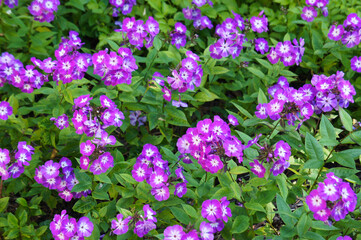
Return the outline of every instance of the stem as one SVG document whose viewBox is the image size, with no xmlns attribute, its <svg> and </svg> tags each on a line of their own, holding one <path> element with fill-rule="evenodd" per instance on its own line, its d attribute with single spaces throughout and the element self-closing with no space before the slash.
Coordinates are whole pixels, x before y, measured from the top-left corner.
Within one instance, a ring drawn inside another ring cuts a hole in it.
<svg viewBox="0 0 361 240">
<path fill-rule="evenodd" d="M 273 128 L 271 132 L 268 136 L 267 139 L 269 139 L 273 133 L 280 122 L 280 120 L 278 120 L 278 121 L 274 127 Z"/>
<path fill-rule="evenodd" d="M 164 47 L 164 42 L 163 42 L 161 47 L 160 48 L 159 50 L 158 48 L 156 54 L 155 55 L 150 63 L 150 64 L 144 76 L 144 80 L 146 78 L 149 71 L 152 66 L 153 63 L 156 58 L 157 57 L 160 50 L 161 48 L 162 50 L 163 45 Z"/>
</svg>

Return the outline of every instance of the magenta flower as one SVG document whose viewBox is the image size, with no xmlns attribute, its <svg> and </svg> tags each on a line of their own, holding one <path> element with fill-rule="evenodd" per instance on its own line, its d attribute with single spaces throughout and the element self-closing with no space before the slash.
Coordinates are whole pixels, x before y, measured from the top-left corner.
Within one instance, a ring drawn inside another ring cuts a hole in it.
<svg viewBox="0 0 361 240">
<path fill-rule="evenodd" d="M 324 209 L 328 206 L 326 206 L 326 202 L 319 194 L 316 188 L 310 192 L 310 193 L 306 198 L 306 202 L 311 211 L 316 212 L 320 210 Z"/>
<path fill-rule="evenodd" d="M 263 38 L 257 38 L 259 39 L 255 39 L 255 50 L 261 53 L 262 54 L 264 54 L 268 52 L 269 48 L 268 41 Z"/>
<path fill-rule="evenodd" d="M 329 39 L 336 41 L 337 41 L 341 40 L 344 33 L 344 29 L 343 25 L 337 25 L 339 26 L 333 25 L 332 26 L 329 31 L 328 35 Z"/>
<path fill-rule="evenodd" d="M 85 155 L 83 156 L 89 156 L 93 154 L 91 153 L 93 153 L 95 149 L 95 145 L 89 140 L 87 140 L 87 141 L 80 144 L 80 150 L 81 154 Z"/>
<path fill-rule="evenodd" d="M 4 101 L 3 101 L 1 102 L 0 103 L 0 119 L 5 120 L 7 120 L 10 115 L 12 115 L 13 111 L 13 109 L 8 102 Z"/>
<path fill-rule="evenodd" d="M 0 148 L 0 165 L 4 166 L 5 165 L 9 163 L 10 161 L 9 151 L 6 149 L 5 148 L 3 149 Z"/>
<path fill-rule="evenodd" d="M 170 195 L 169 190 L 169 188 L 168 187 L 163 185 L 162 187 L 158 188 L 152 188 L 151 193 L 155 198 L 158 201 L 164 201 L 168 199 Z"/>
<path fill-rule="evenodd" d="M 203 218 L 205 218 L 210 221 L 213 222 L 222 217 L 222 210 L 221 205 L 219 201 L 215 199 L 211 200 L 207 200 L 202 203 L 202 209 L 201 213 Z"/>
<path fill-rule="evenodd" d="M 54 178 L 58 176 L 59 174 L 59 172 L 60 164 L 52 161 L 53 160 L 50 160 L 46 162 L 41 169 L 42 175 L 46 178 Z"/>
<path fill-rule="evenodd" d="M 164 231 L 164 240 L 181 240 L 183 236 L 186 233 L 183 231 L 183 227 L 179 225 L 176 225 L 172 226 L 168 226 Z"/>
<path fill-rule="evenodd" d="M 326 200 L 335 201 L 340 197 L 340 192 L 339 194 L 338 188 L 334 181 L 330 179 L 326 179 L 324 182 L 320 183 L 319 182 L 318 190 L 319 194 L 322 198 Z"/>
<path fill-rule="evenodd" d="M 267 56 L 268 60 L 273 64 L 275 64 L 279 61 L 280 57 L 277 53 L 277 51 L 272 47 L 270 50 L 269 54 Z"/>
<path fill-rule="evenodd" d="M 175 189 L 174 194 L 178 196 L 180 198 L 182 198 L 187 191 L 187 184 L 185 183 L 177 183 L 175 187 Z"/>
<path fill-rule="evenodd" d="M 62 115 L 56 118 L 50 118 L 51 121 L 55 121 L 55 123 L 54 123 L 59 129 L 63 129 L 69 127 L 68 118 L 69 117 L 65 114 Z"/>
<path fill-rule="evenodd" d="M 357 72 L 361 72 L 361 57 L 354 56 L 351 60 L 351 68 L 352 70 Z"/>
<path fill-rule="evenodd" d="M 282 141 L 278 141 L 275 147 L 275 152 L 274 150 L 275 156 L 275 157 L 279 157 L 279 158 L 284 160 L 288 160 L 291 155 L 291 147 L 285 142 L 281 140 Z"/>
<path fill-rule="evenodd" d="M 151 173 L 151 169 L 145 164 L 140 163 L 136 163 L 133 167 L 132 174 L 133 178 L 137 181 L 140 182 L 144 181 L 150 174 Z"/>
<path fill-rule="evenodd" d="M 250 22 L 252 27 L 252 31 L 260 33 L 269 31 L 268 30 L 268 20 L 264 14 L 262 17 L 254 17 L 256 16 L 251 17 Z M 259 15 L 259 16 L 263 14 L 263 10 Z"/>
<path fill-rule="evenodd" d="M 77 235 L 80 237 L 90 237 L 92 233 L 94 226 L 92 222 L 90 221 L 88 217 L 83 217 L 81 218 L 80 218 L 77 224 Z"/>
<path fill-rule="evenodd" d="M 164 93 L 163 97 L 166 101 L 170 102 L 168 101 L 171 101 L 171 90 L 170 90 L 166 87 L 165 86 L 162 90 L 163 94 Z"/>
<path fill-rule="evenodd" d="M 123 215 L 122 214 L 118 214 L 116 220 L 112 220 L 111 225 L 112 230 L 114 234 L 119 235 L 124 234 L 128 231 L 129 227 L 128 224 L 131 219 L 131 216 L 126 217 L 128 218 L 123 219 Z"/>
<path fill-rule="evenodd" d="M 311 22 L 313 21 L 316 16 L 317 18 L 317 12 L 313 7 L 309 7 L 305 6 L 302 11 L 303 13 L 301 15 L 302 19 L 308 21 L 306 22 Z"/>
<path fill-rule="evenodd" d="M 352 238 L 351 237 L 346 235 L 347 236 L 340 236 L 335 240 L 352 240 Z"/>
<path fill-rule="evenodd" d="M 314 212 L 314 215 L 313 215 L 316 220 L 325 221 L 327 221 L 329 217 L 331 214 L 331 212 L 329 208 L 324 208 L 326 209 L 322 209 L 316 212 Z"/>
<path fill-rule="evenodd" d="M 168 179 L 168 177 L 164 172 L 163 170 L 159 169 L 155 170 L 150 176 L 149 180 L 149 184 L 154 188 L 158 188 L 164 186 Z"/>
<path fill-rule="evenodd" d="M 264 166 L 263 165 L 259 163 L 259 161 L 255 159 L 254 162 L 251 162 L 249 163 L 252 168 L 251 169 L 252 172 L 260 178 L 263 178 L 266 170 Z"/>
<path fill-rule="evenodd" d="M 278 42 L 276 46 L 276 51 L 278 55 L 278 56 L 285 57 L 285 58 L 291 56 L 294 51 L 294 47 L 290 41 L 287 41 L 283 42 Z"/>
<path fill-rule="evenodd" d="M 152 209 L 148 204 L 147 204 L 143 206 L 144 216 L 144 218 L 148 218 L 146 219 L 154 222 L 157 222 L 157 219 L 154 217 L 152 216 L 158 214 L 153 210 Z"/>
<path fill-rule="evenodd" d="M 212 240 L 214 239 L 213 228 L 210 223 L 208 223 L 203 221 L 200 225 L 200 232 L 201 232 L 200 234 L 202 239 L 205 240 Z"/>
</svg>

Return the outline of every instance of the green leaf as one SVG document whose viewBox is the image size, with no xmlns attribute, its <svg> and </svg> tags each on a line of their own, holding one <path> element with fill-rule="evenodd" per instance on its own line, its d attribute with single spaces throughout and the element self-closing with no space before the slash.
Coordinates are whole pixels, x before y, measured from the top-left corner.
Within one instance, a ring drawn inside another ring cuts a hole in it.
<svg viewBox="0 0 361 240">
<path fill-rule="evenodd" d="M 111 179 L 106 175 L 104 174 L 106 173 L 101 173 L 103 174 L 95 175 L 94 176 L 95 180 L 105 183 L 112 184 Z"/>
<path fill-rule="evenodd" d="M 0 199 L 0 213 L 4 211 L 6 208 L 9 201 L 9 197 L 4 197 Z"/>
<path fill-rule="evenodd" d="M 238 167 L 231 168 L 229 172 L 231 173 L 229 174 L 234 174 L 239 175 L 237 174 L 242 174 L 250 172 L 246 167 L 240 166 L 236 166 Z"/>
<path fill-rule="evenodd" d="M 78 192 L 86 190 L 91 189 L 92 185 L 92 179 L 87 173 L 79 171 L 79 169 L 75 169 L 74 171 L 75 173 L 76 179 L 80 182 L 74 186 L 71 191 L 72 192 Z"/>
<path fill-rule="evenodd" d="M 236 103 L 235 102 L 231 102 L 240 112 L 246 116 L 251 119 L 252 118 L 254 117 L 245 109 Z"/>
<path fill-rule="evenodd" d="M 235 198 L 240 201 L 241 201 L 241 188 L 237 183 L 233 182 L 232 182 L 230 186 L 234 193 Z"/>
<path fill-rule="evenodd" d="M 193 218 L 198 218 L 198 215 L 196 210 L 191 206 L 186 204 L 182 204 L 183 210 L 184 208 L 185 213 Z"/>
<path fill-rule="evenodd" d="M 158 35 L 156 35 L 153 41 L 153 46 L 159 51 L 160 50 L 162 46 L 162 41 L 159 39 Z"/>
<path fill-rule="evenodd" d="M 264 103 L 268 103 L 267 97 L 265 95 L 261 88 L 259 88 L 258 97 L 258 103 L 260 104 Z"/>
<path fill-rule="evenodd" d="M 280 190 L 281 196 L 284 198 L 282 199 L 287 199 L 288 194 L 288 190 L 287 186 L 286 177 L 284 174 L 281 174 L 277 176 L 276 179 L 277 184 Z"/>
<path fill-rule="evenodd" d="M 241 215 L 236 217 L 233 223 L 231 232 L 234 233 L 241 233 L 245 231 L 249 228 L 249 217 L 244 215 Z"/>
<path fill-rule="evenodd" d="M 261 204 L 257 203 L 250 202 L 246 202 L 245 205 L 246 208 L 252 210 L 266 213 L 265 209 L 263 208 Z"/>
<path fill-rule="evenodd" d="M 106 40 L 110 46 L 113 51 L 117 52 L 119 48 L 119 46 L 113 41 L 109 39 L 106 39 Z"/>
<path fill-rule="evenodd" d="M 304 168 L 314 168 L 315 160 L 318 163 L 317 168 L 322 166 L 324 159 L 324 155 L 323 150 L 321 146 L 318 142 L 313 136 L 308 133 L 307 132 L 306 137 L 305 144 L 306 152 L 309 157 L 309 160 L 305 163 Z M 308 162 L 312 161 L 312 167 Z"/>
<path fill-rule="evenodd" d="M 312 221 L 308 215 L 306 214 L 308 213 L 303 213 L 298 223 L 297 224 L 297 231 L 299 236 L 301 237 L 309 231 L 307 230 L 311 227 Z"/>
<path fill-rule="evenodd" d="M 324 222 L 318 221 L 312 221 L 312 228 L 316 229 L 317 230 L 323 230 L 327 231 L 338 230 L 340 229 L 332 225 L 325 224 Z"/>
<path fill-rule="evenodd" d="M 353 127 L 352 120 L 351 116 L 342 108 L 340 106 L 339 111 L 339 115 L 342 123 L 346 130 L 350 132 L 353 131 Z"/>
<path fill-rule="evenodd" d="M 180 126 L 184 126 L 188 127 L 190 126 L 186 117 L 183 111 L 179 110 L 172 106 L 173 107 L 166 107 L 165 110 L 167 114 L 167 119 L 166 119 L 168 123 L 173 125 Z"/>
<path fill-rule="evenodd" d="M 323 45 L 323 41 L 322 36 L 319 32 L 318 30 L 314 29 L 312 29 L 312 44 L 313 48 L 315 51 L 318 50 L 322 49 Z"/>
<path fill-rule="evenodd" d="M 191 222 L 191 221 L 188 215 L 183 213 L 185 212 L 181 209 L 177 207 L 170 207 L 170 209 L 176 219 L 180 222 L 186 225 L 190 224 Z"/>
<path fill-rule="evenodd" d="M 336 140 L 336 136 L 335 129 L 329 120 L 324 116 L 326 115 L 322 115 L 320 126 L 320 130 L 322 138 L 330 139 L 335 140 Z"/>
<path fill-rule="evenodd" d="M 91 196 L 87 196 L 89 197 L 83 198 L 77 201 L 74 205 L 72 209 L 77 212 L 80 213 L 87 213 L 91 210 L 96 206 L 96 202 Z"/>
<path fill-rule="evenodd" d="M 137 185 L 138 183 L 132 176 L 132 175 L 125 173 L 121 173 L 117 174 L 114 174 L 114 175 L 118 181 L 118 182 L 122 184 L 122 179 L 127 182 L 134 185 Z"/>
<path fill-rule="evenodd" d="M 264 79 L 265 77 L 264 73 L 260 70 L 256 68 L 251 67 L 247 67 L 247 70 L 251 72 L 253 74 L 261 79 Z"/>
<path fill-rule="evenodd" d="M 202 90 L 193 97 L 197 100 L 201 102 L 208 102 L 212 101 L 216 99 L 219 99 L 219 96 L 218 96 L 212 92 L 211 92 L 208 90 L 204 88 L 199 89 Z"/>
<path fill-rule="evenodd" d="M 7 219 L 8 219 L 8 223 L 10 228 L 18 228 L 19 226 L 18 222 L 19 224 L 19 222 L 17 218 L 16 218 L 14 214 L 10 213 L 9 212 Z"/>
<path fill-rule="evenodd" d="M 293 218 L 291 214 L 291 210 L 289 206 L 282 197 L 278 194 L 276 194 L 276 202 L 278 210 L 278 212 L 284 223 L 285 221 L 286 225 L 290 225 L 294 226 L 295 222 L 296 222 L 294 218 Z"/>
<path fill-rule="evenodd" d="M 224 67 L 218 66 L 214 66 L 216 67 L 211 68 L 211 74 L 213 75 L 217 75 L 226 73 L 230 70 Z"/>
</svg>

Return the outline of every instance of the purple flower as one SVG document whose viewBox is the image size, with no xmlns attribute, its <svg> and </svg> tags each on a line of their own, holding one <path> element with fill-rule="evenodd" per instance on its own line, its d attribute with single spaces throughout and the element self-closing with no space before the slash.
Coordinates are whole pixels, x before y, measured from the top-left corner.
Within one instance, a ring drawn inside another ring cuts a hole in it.
<svg viewBox="0 0 361 240">
<path fill-rule="evenodd" d="M 251 162 L 249 163 L 252 168 L 251 171 L 260 178 L 263 178 L 266 170 L 263 165 L 259 163 L 259 161 L 255 159 L 254 162 Z"/>
<path fill-rule="evenodd" d="M 228 207 L 230 203 L 227 199 L 227 197 L 223 197 L 220 199 L 222 214 L 222 219 L 224 222 L 228 222 L 228 218 L 232 217 L 231 209 Z"/>
<path fill-rule="evenodd" d="M 340 236 L 335 240 L 352 240 L 352 238 L 351 237 L 346 235 L 347 236 Z"/>
<path fill-rule="evenodd" d="M 278 157 L 283 160 L 288 160 L 291 155 L 291 147 L 287 143 L 282 140 L 280 142 L 279 140 L 276 144 L 274 154 L 275 152 L 275 157 Z"/>
<path fill-rule="evenodd" d="M 148 220 L 155 222 L 157 222 L 157 219 L 154 217 L 152 216 L 157 214 L 156 213 L 153 209 L 152 211 L 152 208 L 147 204 L 143 206 L 144 216 Z"/>
<path fill-rule="evenodd" d="M 131 216 L 126 217 L 128 218 L 123 219 L 123 215 L 122 214 L 118 214 L 116 220 L 112 220 L 111 225 L 112 230 L 114 234 L 119 235 L 124 234 L 128 231 L 129 227 L 128 224 L 131 219 Z"/>
<path fill-rule="evenodd" d="M 333 25 L 332 26 L 329 31 L 328 35 L 329 39 L 336 41 L 337 41 L 341 40 L 344 32 L 344 28 L 343 25 L 337 25 L 339 26 Z"/>
<path fill-rule="evenodd" d="M 212 199 L 214 200 L 207 200 L 202 203 L 202 208 L 201 213 L 203 218 L 205 218 L 209 221 L 213 222 L 222 217 L 222 210 L 220 202 L 216 199 Z"/>
<path fill-rule="evenodd" d="M 132 175 L 133 177 L 136 181 L 141 182 L 145 180 L 150 173 L 151 169 L 150 170 L 146 164 L 138 163 L 137 163 L 133 166 Z"/>
<path fill-rule="evenodd" d="M 268 20 L 266 16 L 264 15 L 263 15 L 263 11 L 257 16 L 261 16 L 262 15 L 264 16 L 260 17 L 254 17 L 256 16 L 251 17 L 250 21 L 252 28 L 253 31 L 258 33 L 267 32 L 268 30 Z"/>
<path fill-rule="evenodd" d="M 290 163 L 289 162 L 282 159 L 279 160 L 275 162 L 270 170 L 274 176 L 276 176 L 284 172 L 284 170 L 288 168 L 290 165 Z"/>
<path fill-rule="evenodd" d="M 152 188 L 151 193 L 155 198 L 158 201 L 164 201 L 168 199 L 170 194 L 169 193 L 169 188 L 167 186 L 163 186 L 159 188 Z"/>
<path fill-rule="evenodd" d="M 80 218 L 77 224 L 77 235 L 80 237 L 90 237 L 92 233 L 94 226 L 92 222 L 90 221 L 88 217 L 83 217 L 81 218 Z"/>
<path fill-rule="evenodd" d="M 4 166 L 5 165 L 9 163 L 10 161 L 9 151 L 6 149 L 1 149 L 0 147 L 0 165 Z"/>
<path fill-rule="evenodd" d="M 267 56 L 268 60 L 273 64 L 276 64 L 279 60 L 280 56 L 278 55 L 276 50 L 272 47 L 270 50 L 269 54 Z"/>
<path fill-rule="evenodd" d="M 335 181 L 328 179 L 327 179 L 323 182 L 319 183 L 318 190 L 319 194 L 323 199 L 332 201 L 336 201 L 340 196 L 340 194 L 338 190 L 338 186 L 335 183 Z"/>
<path fill-rule="evenodd" d="M 317 12 L 313 7 L 309 7 L 305 6 L 302 11 L 303 13 L 301 15 L 302 19 L 308 21 L 306 22 L 311 22 L 313 21 L 316 16 L 317 18 Z"/>
<path fill-rule="evenodd" d="M 80 150 L 81 154 L 85 155 L 86 156 L 91 156 L 95 149 L 95 145 L 90 142 L 92 141 L 88 140 L 87 141 L 80 144 Z"/>
<path fill-rule="evenodd" d="M 196 230 L 194 229 L 189 232 L 184 234 L 182 238 L 180 239 L 183 240 L 199 240 L 198 234 Z"/>
<path fill-rule="evenodd" d="M 287 57 L 291 56 L 291 55 L 294 51 L 294 47 L 291 42 L 292 41 L 287 41 L 283 42 L 278 42 L 276 46 L 276 51 L 278 55 L 279 56 L 283 57 Z"/>
<path fill-rule="evenodd" d="M 268 41 L 263 38 L 257 38 L 259 39 L 255 39 L 255 50 L 261 53 L 262 54 L 267 53 L 269 49 Z"/>
<path fill-rule="evenodd" d="M 258 110 L 255 113 L 256 116 L 261 119 L 266 119 L 268 117 L 267 112 L 267 103 L 263 103 L 265 104 L 258 104 L 256 108 Z"/>
<path fill-rule="evenodd" d="M 167 101 L 171 101 L 171 90 L 170 90 L 166 87 L 165 86 L 162 90 L 163 94 L 164 92 L 163 98 Z"/>
<path fill-rule="evenodd" d="M 164 240 L 181 240 L 184 234 L 183 227 L 179 225 L 176 225 L 172 226 L 168 226 L 164 231 Z"/>
<path fill-rule="evenodd" d="M 235 126 L 239 125 L 238 121 L 236 117 L 230 114 L 229 116 L 228 114 L 228 120 L 231 125 Z"/>
<path fill-rule="evenodd" d="M 51 121 L 55 121 L 55 125 L 60 129 L 63 129 L 69 127 L 68 118 L 69 117 L 65 114 L 62 115 L 56 118 L 50 118 Z"/>
<path fill-rule="evenodd" d="M 211 223 L 204 222 L 204 221 L 200 224 L 201 238 L 204 240 L 212 240 L 214 239 L 213 228 L 210 224 Z"/>
<path fill-rule="evenodd" d="M 187 184 L 185 183 L 177 183 L 175 187 L 175 189 L 174 194 L 178 196 L 180 198 L 182 198 L 187 191 Z"/>
<path fill-rule="evenodd" d="M 354 56 L 351 60 L 351 68 L 352 70 L 357 72 L 361 72 L 361 57 Z"/>
<path fill-rule="evenodd" d="M 326 201 L 321 197 L 316 189 L 315 189 L 310 192 L 310 193 L 306 198 L 306 202 L 311 211 L 316 212 L 318 211 L 326 208 Z"/>
<path fill-rule="evenodd" d="M 12 115 L 13 111 L 13 109 L 8 102 L 4 101 L 3 101 L 1 102 L 0 103 L 0 119 L 5 120 L 7 120 L 10 115 Z"/>
<path fill-rule="evenodd" d="M 138 237 L 142 237 L 148 233 L 150 231 L 156 228 L 156 226 L 154 222 L 150 220 L 146 220 L 144 221 L 138 221 L 135 226 L 134 231 L 138 236 Z"/>
<path fill-rule="evenodd" d="M 327 208 L 319 210 L 313 213 L 315 214 L 313 215 L 316 220 L 325 221 L 327 221 L 329 217 L 331 214 L 331 212 L 329 208 Z"/>
<path fill-rule="evenodd" d="M 41 169 L 42 175 L 46 178 L 54 178 L 58 176 L 59 174 L 60 164 L 52 161 L 53 160 L 50 160 L 46 162 Z"/>
</svg>

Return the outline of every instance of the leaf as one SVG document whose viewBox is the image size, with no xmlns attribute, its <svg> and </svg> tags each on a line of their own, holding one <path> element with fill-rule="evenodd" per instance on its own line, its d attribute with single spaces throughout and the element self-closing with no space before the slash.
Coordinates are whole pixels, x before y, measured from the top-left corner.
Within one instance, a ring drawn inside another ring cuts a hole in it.
<svg viewBox="0 0 361 240">
<path fill-rule="evenodd" d="M 212 92 L 211 92 L 208 90 L 204 88 L 201 88 L 201 92 L 199 92 L 193 97 L 197 100 L 201 102 L 209 102 L 215 100 L 215 99 L 219 99 L 219 96 L 218 96 Z"/>
<path fill-rule="evenodd" d="M 4 197 L 0 199 L 0 213 L 4 211 L 6 208 L 9 201 L 9 197 Z"/>
<path fill-rule="evenodd" d="M 260 104 L 264 103 L 268 103 L 267 97 L 265 95 L 261 88 L 259 88 L 258 97 L 258 103 Z"/>
<path fill-rule="evenodd" d="M 110 46 L 113 51 L 117 52 L 119 48 L 119 46 L 113 41 L 109 39 L 106 39 L 106 40 Z"/>
<path fill-rule="evenodd" d="M 317 162 L 315 162 L 316 160 L 319 165 L 319 167 L 322 166 L 324 159 L 324 155 L 323 150 L 321 146 L 315 138 L 308 133 L 307 132 L 306 137 L 305 144 L 306 152 L 309 157 L 309 160 L 305 163 L 304 168 L 310 168 L 310 164 L 306 164 L 310 161 L 312 161 L 313 164 Z"/>
<path fill-rule="evenodd" d="M 181 209 L 177 207 L 170 207 L 170 209 L 176 219 L 180 222 L 186 225 L 190 224 L 191 222 L 191 221 L 188 215 L 184 214 L 184 211 Z"/>
<path fill-rule="evenodd" d="M 87 197 L 83 199 L 78 200 L 74 205 L 72 209 L 77 212 L 80 213 L 87 213 L 91 210 L 96 206 L 96 201 L 90 196 Z"/>
<path fill-rule="evenodd" d="M 138 183 L 132 176 L 132 175 L 125 173 L 121 173 L 117 174 L 114 174 L 114 175 L 118 181 L 118 182 L 122 184 L 122 179 L 127 182 L 134 185 L 137 185 Z"/>
<path fill-rule="evenodd" d="M 288 194 L 288 190 L 286 180 L 286 178 L 284 174 L 281 174 L 277 176 L 276 179 L 277 184 L 280 190 L 281 196 L 284 198 L 282 199 L 287 199 Z"/>
<path fill-rule="evenodd" d="M 264 79 L 265 77 L 264 73 L 260 70 L 252 67 L 247 67 L 248 72 L 249 71 L 253 74 L 261 79 Z"/>
<path fill-rule="evenodd" d="M 193 218 L 198 218 L 197 211 L 191 206 L 186 204 L 182 204 L 183 210 L 184 208 L 185 213 Z"/>
<path fill-rule="evenodd" d="M 250 172 L 248 169 L 242 166 L 239 166 L 235 167 L 231 169 L 230 169 L 229 173 L 230 171 L 230 174 L 236 174 L 236 175 Z"/>
<path fill-rule="evenodd" d="M 325 224 L 324 222 L 318 221 L 312 221 L 312 228 L 316 229 L 317 230 L 323 230 L 327 231 L 338 230 L 340 229 L 332 225 Z"/>
<path fill-rule="evenodd" d="M 245 109 L 239 105 L 234 102 L 231 102 L 240 112 L 246 116 L 251 119 L 252 118 L 254 117 Z"/>
<path fill-rule="evenodd" d="M 329 120 L 324 116 L 326 115 L 322 115 L 320 126 L 320 130 L 322 138 L 336 140 L 336 136 L 335 129 Z"/>
<path fill-rule="evenodd" d="M 347 131 L 352 132 L 353 130 L 352 119 L 350 115 L 342 108 L 340 106 L 339 111 L 339 113 L 341 121 L 343 125 Z"/>
<path fill-rule="evenodd" d="M 241 201 L 241 188 L 237 183 L 233 182 L 232 182 L 230 186 L 234 193 L 235 198 L 240 201 Z"/>
<path fill-rule="evenodd" d="M 92 179 L 87 173 L 79 171 L 79 169 L 76 169 L 74 170 L 76 179 L 80 182 L 74 186 L 71 191 L 72 192 L 78 192 L 86 190 L 91 189 L 92 185 Z"/>
<path fill-rule="evenodd" d="M 218 66 L 214 66 L 216 67 L 211 68 L 211 74 L 213 75 L 217 75 L 226 73 L 230 70 L 224 67 Z"/>
<path fill-rule="evenodd" d="M 297 231 L 299 236 L 301 237 L 305 234 L 306 234 L 308 230 L 311 226 L 312 222 L 310 218 L 307 214 L 308 213 L 303 213 L 296 227 L 297 227 Z"/>
<path fill-rule="evenodd" d="M 257 203 L 250 202 L 246 202 L 245 205 L 246 208 L 252 210 L 266 213 L 265 209 L 263 208 L 261 204 Z"/>
<path fill-rule="evenodd" d="M 173 107 L 166 107 L 165 110 L 167 114 L 167 122 L 170 124 L 178 126 L 184 126 L 188 127 L 190 126 L 187 119 L 183 111 L 177 109 L 172 106 Z"/>
<path fill-rule="evenodd" d="M 277 212 L 278 212 L 284 223 L 285 221 L 286 225 L 290 225 L 294 226 L 295 222 L 296 222 L 292 216 L 291 214 L 291 210 L 289 206 L 282 197 L 278 194 L 276 194 L 276 202 L 278 210 Z"/>
<path fill-rule="evenodd" d="M 318 30 L 314 29 L 312 29 L 312 44 L 313 48 L 316 52 L 316 50 L 322 49 L 323 45 L 323 40 L 321 35 Z"/>
<path fill-rule="evenodd" d="M 16 218 L 14 214 L 10 213 L 9 213 L 7 218 L 8 222 L 10 228 L 18 228 L 19 225 L 17 224 L 19 223 L 17 218 Z"/>
<path fill-rule="evenodd" d="M 241 215 L 236 217 L 233 223 L 231 232 L 234 233 L 241 233 L 245 231 L 249 228 L 249 217 L 244 215 Z"/>
</svg>

